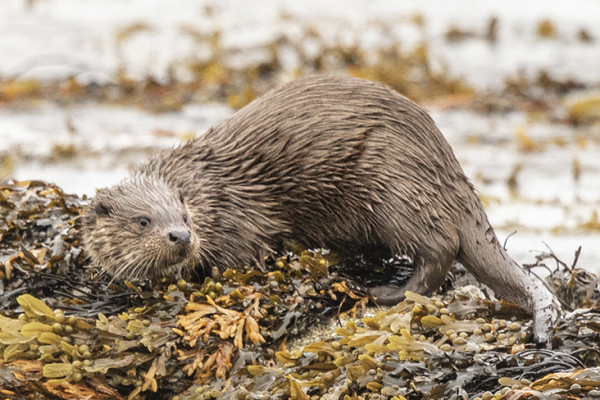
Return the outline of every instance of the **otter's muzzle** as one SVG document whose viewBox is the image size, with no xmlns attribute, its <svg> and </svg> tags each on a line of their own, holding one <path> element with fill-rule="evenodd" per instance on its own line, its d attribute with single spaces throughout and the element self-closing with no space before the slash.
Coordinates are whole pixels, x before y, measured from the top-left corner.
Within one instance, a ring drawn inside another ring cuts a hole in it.
<svg viewBox="0 0 600 400">
<path fill-rule="evenodd" d="M 173 231 L 168 233 L 168 239 L 172 244 L 183 245 L 187 245 L 191 243 L 191 233 L 188 231 Z"/>
</svg>

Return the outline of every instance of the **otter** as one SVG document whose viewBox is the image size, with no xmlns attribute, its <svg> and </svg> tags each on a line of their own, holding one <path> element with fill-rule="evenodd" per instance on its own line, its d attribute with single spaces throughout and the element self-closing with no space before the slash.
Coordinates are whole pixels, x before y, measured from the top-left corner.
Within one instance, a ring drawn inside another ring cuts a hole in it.
<svg viewBox="0 0 600 400">
<path fill-rule="evenodd" d="M 260 262 L 283 240 L 294 240 L 312 247 L 324 247 L 346 254 L 384 248 L 394 255 L 406 255 L 413 261 L 415 272 L 404 287 L 386 286 L 371 288 L 371 294 L 382 304 L 392 304 L 402 300 L 406 290 L 428 295 L 442 284 L 453 261 L 461 262 L 479 281 L 487 285 L 500 297 L 514 302 L 533 313 L 535 338 L 540 342 L 547 341 L 560 315 L 560 307 L 556 299 L 543 284 L 526 273 L 506 252 L 499 242 L 473 186 L 463 172 L 450 146 L 427 113 L 417 105 L 386 86 L 357 78 L 341 77 L 311 77 L 297 80 L 270 91 L 201 136 L 154 158 L 134 171 L 131 177 L 112 187 L 98 190 L 95 200 L 84 218 L 84 242 L 93 262 L 115 277 L 131 279 L 168 275 L 185 266 L 221 267 Z"/>
</svg>

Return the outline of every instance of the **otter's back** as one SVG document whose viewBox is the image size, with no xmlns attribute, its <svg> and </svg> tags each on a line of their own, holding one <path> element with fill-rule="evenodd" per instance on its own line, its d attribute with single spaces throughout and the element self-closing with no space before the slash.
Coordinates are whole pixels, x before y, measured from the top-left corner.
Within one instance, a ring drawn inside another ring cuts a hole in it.
<svg viewBox="0 0 600 400">
<path fill-rule="evenodd" d="M 438 234 L 436 226 L 440 219 L 451 221 L 462 211 L 458 208 L 472 208 L 475 196 L 449 145 L 426 112 L 406 98 L 382 85 L 354 78 L 317 77 L 297 80 L 269 92 L 243 109 L 231 118 L 198 139 L 198 145 L 214 149 L 214 160 L 220 175 L 232 179 L 226 184 L 250 191 L 260 189 L 264 198 L 278 198 L 278 212 L 287 220 L 294 221 L 294 234 L 316 244 L 336 245 L 331 238 L 339 238 L 340 246 L 366 239 L 369 243 L 389 242 L 377 228 L 388 213 L 406 213 L 407 225 L 402 230 L 408 242 L 421 236 L 417 231 L 430 228 L 432 240 Z M 329 221 L 326 226 L 315 229 L 313 221 L 321 219 Z"/>
</svg>

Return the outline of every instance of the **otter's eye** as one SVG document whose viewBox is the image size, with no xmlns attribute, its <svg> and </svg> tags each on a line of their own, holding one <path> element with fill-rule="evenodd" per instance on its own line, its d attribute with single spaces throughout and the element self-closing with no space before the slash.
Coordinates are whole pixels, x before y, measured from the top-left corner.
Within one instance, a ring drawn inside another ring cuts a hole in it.
<svg viewBox="0 0 600 400">
<path fill-rule="evenodd" d="M 150 224 L 150 220 L 149 219 L 145 217 L 141 217 L 138 222 L 139 222 L 140 226 L 145 227 L 146 227 Z"/>
<path fill-rule="evenodd" d="M 186 213 L 185 215 L 184 213 L 183 218 L 184 223 L 188 224 L 187 223 L 188 221 L 188 217 Z"/>
</svg>

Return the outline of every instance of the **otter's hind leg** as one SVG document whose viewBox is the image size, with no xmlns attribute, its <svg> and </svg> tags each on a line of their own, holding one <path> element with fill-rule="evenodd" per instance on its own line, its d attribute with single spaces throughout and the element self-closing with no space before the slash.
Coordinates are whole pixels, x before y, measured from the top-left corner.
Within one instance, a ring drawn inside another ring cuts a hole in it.
<svg viewBox="0 0 600 400">
<path fill-rule="evenodd" d="M 369 293 L 374 297 L 377 304 L 384 305 L 394 305 L 403 300 L 404 300 L 406 290 L 424 295 L 430 294 L 442 285 L 453 262 L 454 255 L 444 254 L 439 257 L 420 259 L 415 266 L 415 272 L 403 287 L 399 287 L 395 285 L 386 285 L 374 287 L 369 289 Z"/>
</svg>

